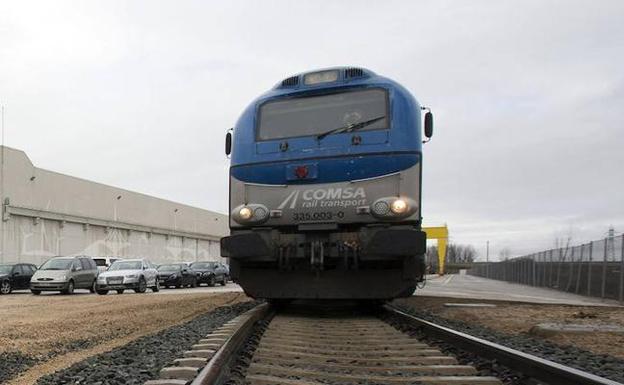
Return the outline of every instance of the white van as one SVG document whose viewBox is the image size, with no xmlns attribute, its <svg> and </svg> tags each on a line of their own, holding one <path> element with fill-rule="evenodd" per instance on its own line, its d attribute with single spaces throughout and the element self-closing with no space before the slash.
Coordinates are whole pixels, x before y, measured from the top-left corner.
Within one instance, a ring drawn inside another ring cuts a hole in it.
<svg viewBox="0 0 624 385">
<path fill-rule="evenodd" d="M 98 269 L 99 272 L 103 272 L 107 270 L 115 261 L 122 260 L 122 258 L 120 257 L 94 257 L 93 259 L 97 265 Z"/>
</svg>

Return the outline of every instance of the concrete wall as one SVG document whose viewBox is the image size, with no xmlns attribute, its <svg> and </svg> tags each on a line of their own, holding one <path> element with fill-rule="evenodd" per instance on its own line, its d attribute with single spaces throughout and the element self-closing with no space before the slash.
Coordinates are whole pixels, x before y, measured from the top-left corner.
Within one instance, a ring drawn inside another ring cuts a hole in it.
<svg viewBox="0 0 624 385">
<path fill-rule="evenodd" d="M 0 264 L 20 261 L 40 264 L 51 256 L 80 254 L 97 256 L 148 257 L 155 263 L 171 261 L 220 260 L 218 239 L 229 232 L 225 215 L 53 172 L 35 167 L 25 153 L 19 150 L 0 146 L 0 196 L 2 204 L 2 219 L 0 226 Z"/>
</svg>

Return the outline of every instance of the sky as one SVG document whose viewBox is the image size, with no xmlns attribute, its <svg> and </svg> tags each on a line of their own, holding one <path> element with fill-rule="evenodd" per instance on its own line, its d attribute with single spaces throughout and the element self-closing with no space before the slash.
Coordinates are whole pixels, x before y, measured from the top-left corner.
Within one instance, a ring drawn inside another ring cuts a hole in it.
<svg viewBox="0 0 624 385">
<path fill-rule="evenodd" d="M 224 213 L 228 195 L 228 160 L 223 153 L 224 134 L 248 103 L 282 79 L 296 73 L 337 65 L 362 66 L 400 82 L 435 113 L 434 139 L 424 146 L 423 214 L 426 225 L 448 224 L 452 242 L 474 245 L 484 259 L 487 240 L 493 260 L 505 249 L 516 256 L 552 247 L 557 238 L 571 238 L 574 244 L 604 237 L 610 225 L 624 232 L 624 119 L 624 1 L 521 0 L 513 1 L 266 1 L 105 1 L 0 1 L 0 103 L 5 106 L 5 144 L 25 151 L 36 166 Z"/>
</svg>

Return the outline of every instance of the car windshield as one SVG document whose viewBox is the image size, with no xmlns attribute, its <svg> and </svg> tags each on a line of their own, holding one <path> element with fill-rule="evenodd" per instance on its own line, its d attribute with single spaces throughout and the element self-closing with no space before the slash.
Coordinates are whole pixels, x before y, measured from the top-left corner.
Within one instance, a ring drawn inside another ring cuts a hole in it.
<svg viewBox="0 0 624 385">
<path fill-rule="evenodd" d="M 178 271 L 180 270 L 180 266 L 178 265 L 162 265 L 158 267 L 159 272 L 160 271 Z"/>
<path fill-rule="evenodd" d="M 0 274 L 6 274 L 10 273 L 12 269 L 12 265 L 0 265 Z"/>
<path fill-rule="evenodd" d="M 58 259 L 51 259 L 47 261 L 41 266 L 40 270 L 69 270 L 71 265 L 73 261 L 73 258 L 60 258 Z"/>
<path fill-rule="evenodd" d="M 115 262 L 110 266 L 108 270 L 110 271 L 121 270 L 138 270 L 142 269 L 142 261 L 118 261 L 116 262 Z"/>
<path fill-rule="evenodd" d="M 293 137 L 320 135 L 338 128 L 355 126 L 364 122 L 370 121 L 370 123 L 361 126 L 359 130 L 375 130 L 389 128 L 387 108 L 387 92 L 382 89 L 375 88 L 365 90 L 353 91 L 324 95 L 284 99 L 266 102 L 260 107 L 258 124 L 256 136 L 258 141 L 272 140 Z"/>
<path fill-rule="evenodd" d="M 215 267 L 215 263 L 213 262 L 198 262 L 200 263 L 195 263 L 191 264 L 191 268 L 196 269 L 211 269 Z"/>
</svg>

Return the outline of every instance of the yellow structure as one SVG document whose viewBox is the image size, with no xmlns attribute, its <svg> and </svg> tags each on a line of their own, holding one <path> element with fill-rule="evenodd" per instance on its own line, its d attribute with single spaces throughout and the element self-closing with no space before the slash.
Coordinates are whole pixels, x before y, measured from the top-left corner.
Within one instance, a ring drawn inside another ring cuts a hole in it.
<svg viewBox="0 0 624 385">
<path fill-rule="evenodd" d="M 446 225 L 442 226 L 434 227 L 423 227 L 422 229 L 427 235 L 427 239 L 437 239 L 437 244 L 439 268 L 438 271 L 439 275 L 444 275 L 445 265 L 446 251 L 448 239 L 448 229 Z"/>
</svg>

